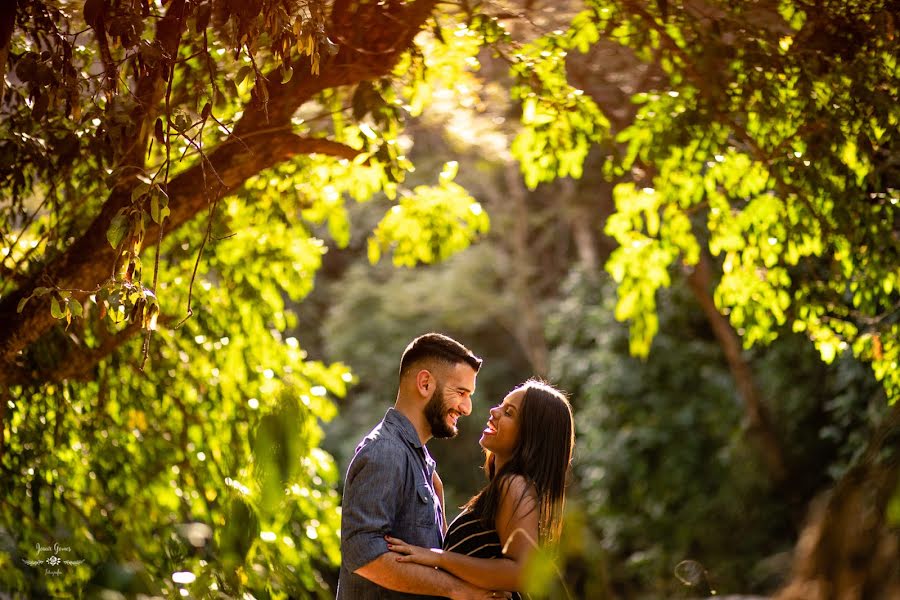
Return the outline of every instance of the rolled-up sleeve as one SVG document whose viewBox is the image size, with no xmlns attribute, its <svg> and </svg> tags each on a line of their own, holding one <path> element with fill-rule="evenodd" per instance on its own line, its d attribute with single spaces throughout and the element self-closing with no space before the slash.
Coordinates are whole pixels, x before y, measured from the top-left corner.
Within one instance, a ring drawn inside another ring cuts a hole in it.
<svg viewBox="0 0 900 600">
<path fill-rule="evenodd" d="M 385 439 L 377 439 L 363 445 L 352 460 L 348 470 L 343 497 L 341 527 L 342 549 L 344 566 L 352 573 L 388 551 L 384 536 L 392 532 L 392 525 L 396 515 L 399 503 L 404 501 L 403 491 L 407 465 L 406 453 L 399 447 Z"/>
</svg>

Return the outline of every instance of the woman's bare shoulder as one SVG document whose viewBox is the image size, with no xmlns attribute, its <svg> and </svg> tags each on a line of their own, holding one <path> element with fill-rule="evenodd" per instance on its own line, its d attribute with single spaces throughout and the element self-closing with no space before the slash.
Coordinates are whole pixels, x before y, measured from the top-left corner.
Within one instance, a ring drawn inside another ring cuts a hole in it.
<svg viewBox="0 0 900 600">
<path fill-rule="evenodd" d="M 522 504 L 527 505 L 533 505 L 537 500 L 537 491 L 534 485 L 524 475 L 518 474 L 510 474 L 505 477 L 501 484 L 501 503 L 510 503 L 514 506 Z"/>
</svg>

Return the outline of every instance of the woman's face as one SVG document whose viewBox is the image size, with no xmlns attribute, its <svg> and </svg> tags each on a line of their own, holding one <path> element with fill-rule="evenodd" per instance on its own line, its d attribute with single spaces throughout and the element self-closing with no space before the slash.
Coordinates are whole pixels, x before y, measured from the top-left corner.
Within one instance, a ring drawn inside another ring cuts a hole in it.
<svg viewBox="0 0 900 600">
<path fill-rule="evenodd" d="M 490 410 L 490 417 L 479 441 L 480 445 L 493 453 L 498 461 L 505 462 L 511 457 L 519 439 L 521 405 L 526 391 L 519 389 L 509 393 L 501 404 Z"/>
</svg>

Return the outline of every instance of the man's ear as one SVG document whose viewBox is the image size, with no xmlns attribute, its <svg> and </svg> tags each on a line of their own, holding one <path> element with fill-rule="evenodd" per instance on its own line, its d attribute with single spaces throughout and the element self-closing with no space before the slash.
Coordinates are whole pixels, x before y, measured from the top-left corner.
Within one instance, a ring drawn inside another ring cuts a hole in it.
<svg viewBox="0 0 900 600">
<path fill-rule="evenodd" d="M 420 395 L 427 398 L 433 393 L 436 385 L 435 380 L 431 373 L 426 369 L 421 369 L 416 375 L 416 384 Z"/>
</svg>

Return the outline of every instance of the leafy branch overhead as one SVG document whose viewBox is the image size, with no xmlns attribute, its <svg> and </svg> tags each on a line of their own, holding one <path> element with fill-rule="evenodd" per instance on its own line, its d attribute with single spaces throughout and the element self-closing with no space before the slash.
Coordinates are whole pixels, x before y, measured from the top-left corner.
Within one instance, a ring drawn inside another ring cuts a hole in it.
<svg viewBox="0 0 900 600">
<path fill-rule="evenodd" d="M 221 199 L 251 177 L 294 156 L 327 155 L 364 165 L 377 183 L 366 192 L 394 188 L 403 177 L 404 158 L 397 150 L 398 99 L 390 101 L 369 82 L 388 75 L 431 12 L 433 1 L 388 6 L 335 2 L 330 8 L 323 2 L 270 3 L 253 14 L 218 3 L 169 2 L 163 9 L 122 7 L 92 0 L 80 16 L 68 4 L 34 3 L 21 7 L 16 17 L 25 36 L 13 38 L 10 56 L 17 85 L 6 90 L 8 134 L 0 147 L 0 179 L 11 196 L 3 230 L 16 226 L 17 238 L 5 240 L 4 268 L 17 276 L 5 279 L 0 313 L 11 326 L 0 333 L 0 361 L 21 369 L 3 371 L 22 379 L 22 352 L 55 325 L 47 298 L 31 291 L 48 286 L 79 301 L 100 299 L 101 312 L 124 312 L 151 325 L 147 310 L 158 289 L 159 253 L 146 264 L 148 251 L 200 213 L 213 222 Z M 352 98 L 355 124 L 343 123 L 342 106 Z M 118 292 L 123 303 L 114 307 L 105 301 Z M 359 23 L 377 34 L 359 38 Z M 46 50 L 37 51 L 44 45 L 45 29 L 52 33 Z M 328 119 L 302 113 L 316 111 L 326 115 L 336 109 Z M 92 58 L 99 49 L 103 72 Z"/>
<path fill-rule="evenodd" d="M 565 86 L 558 57 L 587 50 L 600 39 L 628 49 L 649 67 L 665 75 L 663 86 L 632 96 L 638 108 L 634 120 L 607 141 L 606 177 L 616 184 L 616 212 L 605 229 L 619 244 L 606 266 L 619 285 L 618 317 L 632 323 L 631 350 L 646 357 L 657 328 L 657 291 L 670 284 L 672 272 L 693 270 L 703 252 L 715 258 L 722 272 L 713 292 L 718 310 L 727 317 L 746 345 L 765 344 L 791 330 L 807 335 L 827 363 L 847 351 L 869 363 L 893 402 L 900 397 L 900 171 L 898 166 L 900 110 L 895 14 L 887 2 L 854 3 L 826 2 L 813 10 L 804 2 L 780 2 L 777 7 L 739 3 L 700 3 L 675 11 L 663 3 L 594 0 L 561 36 L 538 40 L 529 52 L 535 64 L 529 74 L 545 85 Z M 564 112 L 524 93 L 523 131 L 514 147 L 530 184 L 580 172 L 585 153 L 578 141 L 600 134 L 608 121 L 596 117 L 597 107 L 577 92 L 569 91 Z"/>
</svg>

